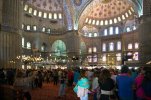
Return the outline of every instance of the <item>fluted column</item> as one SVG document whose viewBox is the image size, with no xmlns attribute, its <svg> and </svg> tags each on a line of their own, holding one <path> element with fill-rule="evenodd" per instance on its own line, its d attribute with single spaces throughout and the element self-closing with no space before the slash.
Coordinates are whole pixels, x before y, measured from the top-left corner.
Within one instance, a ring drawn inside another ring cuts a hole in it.
<svg viewBox="0 0 151 100">
<path fill-rule="evenodd" d="M 21 0 L 2 0 L 2 20 L 0 34 L 0 67 L 5 68 L 15 68 L 20 65 L 21 49 L 21 33 L 20 29 L 21 25 L 20 21 L 21 15 L 20 17 L 21 9 L 20 11 L 21 5 Z"/>
</svg>

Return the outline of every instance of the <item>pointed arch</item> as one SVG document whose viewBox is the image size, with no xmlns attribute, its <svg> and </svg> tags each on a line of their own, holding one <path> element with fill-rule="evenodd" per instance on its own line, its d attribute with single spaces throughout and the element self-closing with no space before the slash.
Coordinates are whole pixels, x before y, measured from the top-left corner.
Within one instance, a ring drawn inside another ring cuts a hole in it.
<svg viewBox="0 0 151 100">
<path fill-rule="evenodd" d="M 52 51 L 54 56 L 65 56 L 66 54 L 66 47 L 65 43 L 61 40 L 57 40 L 53 42 L 55 43 L 52 44 L 51 52 Z"/>
</svg>

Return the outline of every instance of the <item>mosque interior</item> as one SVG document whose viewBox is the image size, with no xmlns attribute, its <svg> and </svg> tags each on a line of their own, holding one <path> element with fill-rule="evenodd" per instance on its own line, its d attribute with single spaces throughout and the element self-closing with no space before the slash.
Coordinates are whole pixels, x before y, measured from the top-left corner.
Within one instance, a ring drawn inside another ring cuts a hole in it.
<svg viewBox="0 0 151 100">
<path fill-rule="evenodd" d="M 51 68 L 49 67 L 56 68 L 60 67 L 62 68 L 73 67 L 77 66 L 90 68 L 106 66 L 104 67 L 117 67 L 123 64 L 126 64 L 132 67 L 146 66 L 150 64 L 151 58 L 151 18 L 151 0 L 0 0 L 0 68 L 21 68 L 26 69 L 42 67 Z"/>
</svg>

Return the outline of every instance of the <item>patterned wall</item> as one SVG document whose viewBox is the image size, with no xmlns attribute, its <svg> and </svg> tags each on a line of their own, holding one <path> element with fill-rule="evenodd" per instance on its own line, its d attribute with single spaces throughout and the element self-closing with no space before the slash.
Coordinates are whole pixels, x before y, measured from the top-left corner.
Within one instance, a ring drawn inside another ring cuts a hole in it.
<svg viewBox="0 0 151 100">
<path fill-rule="evenodd" d="M 63 0 L 27 0 L 27 2 L 31 4 L 40 9 L 46 10 L 49 11 L 61 11 L 62 10 Z"/>
<path fill-rule="evenodd" d="M 96 7 L 95 8 L 92 3 L 92 7 L 91 10 L 93 10 L 89 13 L 89 17 L 97 18 L 101 19 L 99 18 L 104 19 L 109 18 L 120 15 L 121 14 L 124 12 L 126 12 L 131 6 L 129 3 L 123 0 L 124 1 L 120 0 L 111 0 L 111 1 L 107 3 L 102 3 L 104 2 L 101 3 Z"/>
</svg>

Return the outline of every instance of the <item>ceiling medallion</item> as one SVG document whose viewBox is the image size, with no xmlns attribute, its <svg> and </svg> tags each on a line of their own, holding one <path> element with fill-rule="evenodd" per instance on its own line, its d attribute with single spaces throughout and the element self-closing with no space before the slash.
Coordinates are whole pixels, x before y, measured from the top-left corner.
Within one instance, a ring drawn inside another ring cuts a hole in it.
<svg viewBox="0 0 151 100">
<path fill-rule="evenodd" d="M 112 0 L 102 0 L 102 3 L 108 3 Z"/>
<path fill-rule="evenodd" d="M 82 4 L 82 0 L 74 0 L 74 4 L 77 6 L 80 6 Z"/>
</svg>

